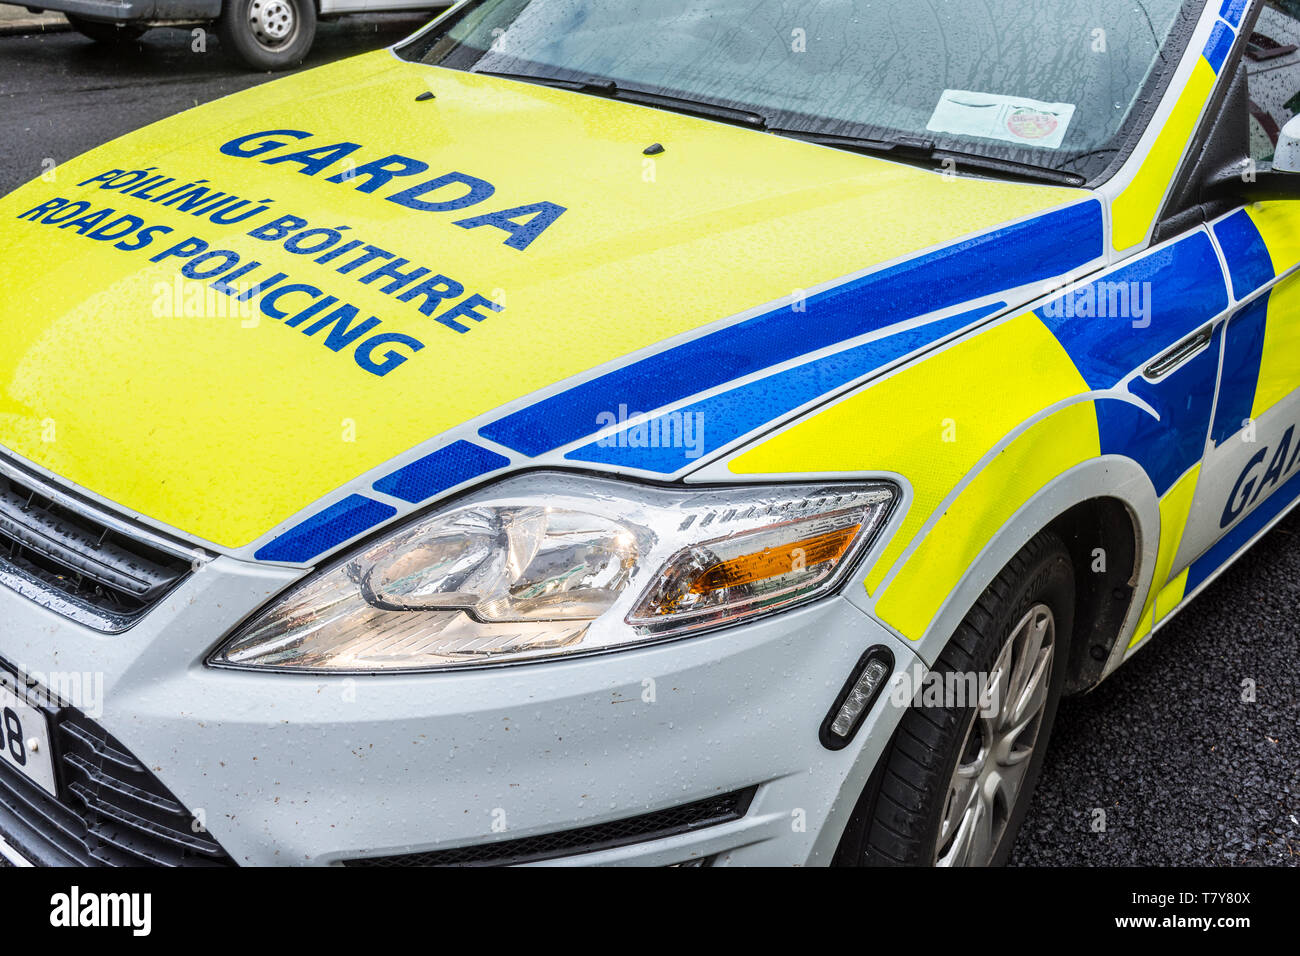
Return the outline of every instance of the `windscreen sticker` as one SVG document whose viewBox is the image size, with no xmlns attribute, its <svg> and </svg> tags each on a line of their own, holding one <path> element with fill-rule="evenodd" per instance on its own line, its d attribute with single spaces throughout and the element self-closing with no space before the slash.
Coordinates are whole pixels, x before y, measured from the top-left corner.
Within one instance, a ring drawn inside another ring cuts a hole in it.
<svg viewBox="0 0 1300 956">
<path fill-rule="evenodd" d="M 994 139 L 1032 147 L 1059 149 L 1075 110 L 1074 104 L 1048 102 L 1002 95 L 950 89 L 944 91 L 927 126 L 928 131 Z"/>
</svg>

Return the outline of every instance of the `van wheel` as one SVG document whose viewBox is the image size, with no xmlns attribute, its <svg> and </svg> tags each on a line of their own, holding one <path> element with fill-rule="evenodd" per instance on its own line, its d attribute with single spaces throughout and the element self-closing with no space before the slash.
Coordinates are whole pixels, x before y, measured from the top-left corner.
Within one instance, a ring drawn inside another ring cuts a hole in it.
<svg viewBox="0 0 1300 956">
<path fill-rule="evenodd" d="M 316 29 L 316 12 L 314 0 L 226 0 L 217 23 L 218 34 L 223 50 L 254 69 L 263 70 L 279 70 L 296 66 L 303 61 L 313 42 Z"/>
<path fill-rule="evenodd" d="M 907 712 L 855 810 L 837 853 L 836 862 L 852 865 L 982 866 L 1003 864 L 1010 853 L 1037 780 L 1064 683 L 1074 612 L 1074 572 L 1067 548 L 1056 534 L 1046 530 L 1035 537 L 1009 564 L 983 594 L 936 662 L 935 672 L 981 675 L 980 689 L 989 688 L 988 707 L 961 701 L 915 703 Z"/>
<path fill-rule="evenodd" d="M 94 41 L 108 45 L 121 45 L 133 42 L 145 33 L 148 28 L 137 25 L 88 20 L 68 14 L 66 18 L 73 29 Z"/>
</svg>

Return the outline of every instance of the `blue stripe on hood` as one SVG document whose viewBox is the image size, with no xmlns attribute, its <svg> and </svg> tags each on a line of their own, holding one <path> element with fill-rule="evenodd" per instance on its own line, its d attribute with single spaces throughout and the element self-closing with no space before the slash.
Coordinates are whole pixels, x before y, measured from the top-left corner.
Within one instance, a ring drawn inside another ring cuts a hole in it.
<svg viewBox="0 0 1300 956">
<path fill-rule="evenodd" d="M 904 321 L 1065 274 L 1103 256 L 1103 221 L 1100 201 L 1089 200 L 977 236 L 840 285 L 795 303 L 731 325 L 585 382 L 481 427 L 480 435 L 532 457 L 596 433 L 601 428 L 600 417 L 625 405 L 649 412 L 736 379 Z"/>
<path fill-rule="evenodd" d="M 1000 302 L 938 321 L 909 329 L 773 375 L 664 414 L 566 454 L 568 459 L 636 468 L 670 475 L 739 437 L 831 391 L 937 341 L 1006 306 Z M 653 436 L 650 446 L 641 440 L 643 436 Z M 630 438 L 643 447 L 631 447 Z"/>
</svg>

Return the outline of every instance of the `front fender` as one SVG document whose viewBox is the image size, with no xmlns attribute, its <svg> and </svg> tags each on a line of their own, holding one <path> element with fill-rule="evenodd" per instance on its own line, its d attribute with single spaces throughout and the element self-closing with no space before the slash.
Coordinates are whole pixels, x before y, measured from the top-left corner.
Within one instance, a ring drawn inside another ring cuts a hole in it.
<svg viewBox="0 0 1300 956">
<path fill-rule="evenodd" d="M 1135 461 L 1117 455 L 1100 456 L 1073 464 L 1020 500 L 1021 485 L 1004 469 L 1040 447 L 1034 440 L 1060 422 L 1054 415 L 1029 430 L 973 482 L 970 503 L 955 501 L 925 536 L 929 546 L 916 549 L 876 601 L 865 595 L 855 595 L 868 611 L 911 641 L 919 658 L 932 665 L 981 594 L 1014 556 L 1040 531 L 1077 506 L 1100 497 L 1116 499 L 1127 509 L 1137 532 L 1133 598 L 1125 618 L 1121 637 L 1104 669 L 1107 674 L 1119 664 L 1129 643 L 1124 637 L 1136 632 L 1156 577 L 1161 549 L 1161 506 L 1149 477 Z M 964 542 L 974 552 L 951 583 L 930 575 L 943 560 L 944 541 Z M 1003 483 L 1008 496 L 982 510 L 974 506 L 978 498 L 987 496 L 986 486 L 991 489 Z M 972 536 L 993 523 L 996 527 L 981 540 Z M 1090 410 L 1091 401 L 1070 408 Z M 900 629 L 894 620 L 901 621 L 911 632 Z"/>
</svg>

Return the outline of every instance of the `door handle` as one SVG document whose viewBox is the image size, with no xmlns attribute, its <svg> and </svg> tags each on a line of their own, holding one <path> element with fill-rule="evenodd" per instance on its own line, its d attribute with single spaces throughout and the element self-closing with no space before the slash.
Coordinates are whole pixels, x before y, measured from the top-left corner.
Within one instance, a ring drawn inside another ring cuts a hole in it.
<svg viewBox="0 0 1300 956">
<path fill-rule="evenodd" d="M 1152 361 L 1144 370 L 1143 374 L 1150 379 L 1161 379 L 1209 346 L 1213 338 L 1213 324 L 1211 323 L 1200 329 L 1187 338 L 1181 341 Z"/>
</svg>

